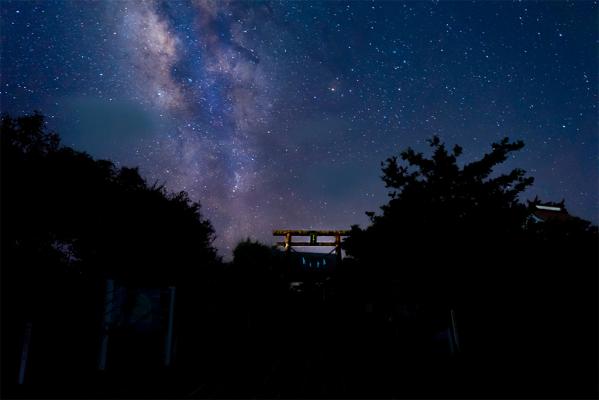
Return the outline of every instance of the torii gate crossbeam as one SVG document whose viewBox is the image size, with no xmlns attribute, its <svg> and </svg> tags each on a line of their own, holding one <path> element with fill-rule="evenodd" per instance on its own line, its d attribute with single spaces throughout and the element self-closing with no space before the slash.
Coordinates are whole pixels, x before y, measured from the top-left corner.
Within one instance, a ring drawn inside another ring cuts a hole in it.
<svg viewBox="0 0 599 400">
<path fill-rule="evenodd" d="M 283 236 L 285 241 L 278 241 L 276 244 L 283 247 L 286 252 L 290 251 L 292 247 L 302 247 L 323 246 L 334 247 L 335 252 L 339 261 L 341 260 L 341 238 L 344 237 L 349 236 L 350 232 L 349 230 L 273 230 L 273 236 Z M 330 236 L 335 237 L 335 242 L 318 242 L 318 236 Z M 291 239 L 295 236 L 304 237 L 308 237 L 310 238 L 309 242 L 295 242 Z"/>
</svg>

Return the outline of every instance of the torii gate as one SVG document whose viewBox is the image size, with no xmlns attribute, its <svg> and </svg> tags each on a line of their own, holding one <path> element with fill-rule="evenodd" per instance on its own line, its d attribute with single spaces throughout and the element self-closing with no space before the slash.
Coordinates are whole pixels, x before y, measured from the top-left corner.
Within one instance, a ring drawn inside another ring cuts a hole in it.
<svg viewBox="0 0 599 400">
<path fill-rule="evenodd" d="M 273 236 L 284 236 L 284 241 L 277 242 L 276 244 L 284 247 L 285 252 L 290 252 L 293 246 L 300 247 L 325 246 L 333 247 L 339 261 L 341 261 L 341 238 L 349 236 L 350 232 L 349 230 L 273 230 Z M 335 237 L 335 242 L 318 242 L 318 236 L 331 236 Z M 308 237 L 310 238 L 309 242 L 293 242 L 293 236 Z"/>
</svg>

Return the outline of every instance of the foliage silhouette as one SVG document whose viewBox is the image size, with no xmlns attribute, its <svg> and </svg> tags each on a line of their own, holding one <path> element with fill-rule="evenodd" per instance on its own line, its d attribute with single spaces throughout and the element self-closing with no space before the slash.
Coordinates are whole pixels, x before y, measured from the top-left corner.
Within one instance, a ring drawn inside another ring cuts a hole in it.
<svg viewBox="0 0 599 400">
<path fill-rule="evenodd" d="M 118 168 L 109 161 L 95 160 L 88 155 L 60 145 L 59 136 L 46 130 L 43 115 L 37 114 L 16 118 L 4 115 L 1 122 L 2 236 L 2 311 L 3 321 L 3 349 L 14 349 L 9 357 L 3 357 L 3 381 L 15 382 L 23 327 L 27 321 L 32 323 L 36 356 L 28 371 L 28 377 L 42 385 L 57 385 L 68 377 L 78 377 L 95 369 L 100 322 L 104 312 L 103 302 L 104 278 L 111 278 L 131 287 L 179 285 L 186 281 L 199 279 L 205 270 L 219 262 L 212 244 L 214 232 L 210 222 L 202 218 L 199 204 L 192 202 L 184 192 L 170 194 L 162 186 L 146 184 L 136 168 Z"/>
<path fill-rule="evenodd" d="M 459 396 L 474 396 L 478 393 L 518 397 L 541 396 L 587 396 L 596 393 L 597 379 L 591 375 L 597 371 L 597 342 L 592 337 L 597 334 L 597 229 L 588 222 L 567 214 L 563 203 L 545 203 L 562 208 L 559 216 L 536 222 L 532 217 L 541 203 L 537 198 L 525 206 L 518 197 L 534 181 L 519 168 L 499 175 L 495 171 L 511 154 L 522 148 L 524 143 L 503 139 L 479 160 L 461 166 L 457 161 L 463 150 L 457 145 L 450 152 L 438 137 L 429 140 L 433 155 L 428 157 L 409 148 L 398 157 L 390 157 L 382 166 L 384 183 L 390 190 L 388 203 L 382 206 L 380 216 L 370 211 L 371 225 L 364 229 L 354 225 L 344 247 L 360 266 L 362 286 L 371 287 L 369 296 L 377 303 L 390 305 L 398 295 L 401 303 L 436 311 L 429 316 L 429 322 L 453 312 L 457 318 L 463 353 L 453 362 L 451 383 Z M 556 310 L 571 309 L 557 321 Z"/>
<path fill-rule="evenodd" d="M 189 271 L 216 260 L 216 253 L 211 245 L 214 234 L 211 224 L 200 216 L 200 204 L 191 202 L 185 192 L 170 194 L 161 186 L 146 184 L 136 168 L 117 168 L 109 161 L 92 159 L 89 155 L 59 145 L 57 134 L 45 132 L 43 116 L 36 114 L 32 116 L 13 119 L 5 115 L 2 120 L 3 201 L 7 244 L 17 252 L 32 238 L 38 241 L 34 246 L 58 253 L 67 248 L 80 271 L 85 273 L 98 272 L 124 279 L 150 282 L 154 278 L 158 282 L 175 281 Z"/>
<path fill-rule="evenodd" d="M 492 397 L 549 398 L 597 397 L 597 281 L 598 227 L 566 213 L 565 203 L 542 202 L 536 198 L 524 204 L 519 198 L 532 181 L 520 168 L 499 174 L 503 163 L 524 144 L 503 139 L 479 160 L 462 165 L 460 146 L 449 149 L 437 138 L 430 139 L 431 157 L 409 149 L 383 163 L 383 180 L 391 195 L 379 214 L 370 213 L 371 225 L 363 229 L 354 226 L 344 246 L 349 256 L 333 269 L 306 270 L 286 254 L 248 238 L 236 246 L 232 263 L 222 263 L 211 244 L 215 234 L 210 223 L 185 193 L 168 193 L 160 184 L 148 185 L 135 168 L 120 167 L 61 145 L 57 134 L 47 131 L 40 113 L 18 118 L 3 116 L 1 125 L 2 237 L 2 367 L 3 395 L 29 397 L 148 397 L 387 398 L 488 398 Z M 163 368 L 149 356 L 162 350 L 163 338 L 131 335 L 110 349 L 110 359 L 127 360 L 100 374 L 96 370 L 106 279 L 111 277 L 134 292 L 145 287 L 176 286 L 175 315 L 176 355 L 172 367 Z M 26 323 L 32 323 L 33 340 L 25 386 L 15 387 Z M 543 210 L 540 206 L 559 208 L 560 212 Z"/>
</svg>

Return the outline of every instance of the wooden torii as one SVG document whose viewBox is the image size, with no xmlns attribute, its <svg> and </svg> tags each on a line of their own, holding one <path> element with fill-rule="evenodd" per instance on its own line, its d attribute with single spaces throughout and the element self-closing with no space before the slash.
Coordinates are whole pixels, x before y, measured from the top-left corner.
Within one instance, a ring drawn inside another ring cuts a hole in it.
<svg viewBox="0 0 599 400">
<path fill-rule="evenodd" d="M 349 230 L 273 230 L 273 236 L 283 236 L 285 240 L 276 242 L 277 245 L 284 247 L 285 252 L 290 252 L 293 247 L 301 247 L 324 246 L 333 247 L 339 262 L 341 259 L 341 238 L 349 236 L 350 232 Z M 318 236 L 331 236 L 336 239 L 332 242 L 318 242 Z M 310 237 L 309 242 L 295 242 L 291 239 L 295 236 L 304 237 Z"/>
</svg>

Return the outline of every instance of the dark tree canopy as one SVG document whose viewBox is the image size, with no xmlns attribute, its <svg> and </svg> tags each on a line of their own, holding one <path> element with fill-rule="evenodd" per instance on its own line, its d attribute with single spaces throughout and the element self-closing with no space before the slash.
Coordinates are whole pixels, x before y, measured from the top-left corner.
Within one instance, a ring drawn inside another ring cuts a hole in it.
<svg viewBox="0 0 599 400">
<path fill-rule="evenodd" d="M 369 266 L 363 273 L 393 279 L 397 278 L 406 286 L 404 292 L 420 293 L 428 298 L 449 299 L 459 293 L 463 296 L 474 288 L 467 283 L 473 280 L 490 284 L 496 276 L 509 276 L 508 270 L 515 267 L 515 261 L 522 259 L 523 249 L 533 247 L 541 240 L 563 240 L 576 237 L 589 244 L 596 236 L 596 228 L 586 221 L 570 216 L 564 220 L 555 220 L 542 224 L 531 223 L 530 217 L 533 207 L 541 202 L 537 199 L 527 205 L 518 198 L 534 179 L 518 168 L 502 173 L 497 173 L 506 159 L 525 145 L 520 141 L 513 142 L 506 138 L 492 145 L 491 151 L 477 160 L 464 164 L 458 162 L 463 149 L 456 145 L 450 151 L 437 136 L 428 141 L 433 152 L 429 157 L 409 148 L 396 157 L 388 158 L 382 165 L 384 183 L 389 190 L 390 201 L 381 207 L 382 213 L 369 212 L 372 224 L 364 229 L 353 226 L 351 235 L 344 243 L 347 253 L 358 261 Z"/>
<path fill-rule="evenodd" d="M 57 134 L 47 131 L 42 114 L 35 114 L 18 118 L 2 115 L 0 133 L 2 198 L 1 205 L 2 234 L 1 241 L 2 351 L 2 378 L 13 386 L 16 382 L 25 325 L 33 326 L 33 361 L 26 378 L 43 388 L 51 385 L 76 390 L 89 384 L 85 379 L 93 379 L 98 353 L 98 337 L 106 309 L 105 298 L 105 278 L 114 279 L 133 293 L 140 287 L 161 287 L 176 285 L 181 305 L 177 310 L 178 322 L 184 327 L 196 313 L 194 292 L 208 285 L 210 267 L 220 264 L 212 244 L 214 232 L 210 222 L 202 217 L 199 204 L 190 200 L 185 192 L 169 193 L 162 186 L 147 184 L 136 168 L 117 167 L 110 161 L 94 159 L 86 154 L 61 145 Z M 124 327 L 116 335 L 127 335 Z"/>
<path fill-rule="evenodd" d="M 526 204 L 518 198 L 533 181 L 521 168 L 502 173 L 497 172 L 510 155 L 524 147 L 521 141 L 512 142 L 506 139 L 492 145 L 491 151 L 478 160 L 462 165 L 457 161 L 463 150 L 457 145 L 450 151 L 437 137 L 429 141 L 433 153 L 429 157 L 410 148 L 383 163 L 383 180 L 390 193 L 390 201 L 381 207 L 381 214 L 368 213 L 372 224 L 364 229 L 353 225 L 351 235 L 343 244 L 358 266 L 352 280 L 355 287 L 370 288 L 366 296 L 381 304 L 392 304 L 397 297 L 402 303 L 429 304 L 436 310 L 452 309 L 457 317 L 463 348 L 464 365 L 468 365 L 470 378 L 483 386 L 500 387 L 528 396 L 524 390 L 545 389 L 544 396 L 554 395 L 577 382 L 581 394 L 593 392 L 591 374 L 597 372 L 597 273 L 598 243 L 597 226 L 567 213 L 564 202 L 549 203 L 534 199 Z M 560 211 L 535 220 L 540 204 Z M 518 380 L 526 375 L 526 382 Z"/>
<path fill-rule="evenodd" d="M 232 299 L 237 296 L 248 299 L 242 302 L 247 306 L 254 300 L 261 305 L 256 309 L 264 309 L 273 307 L 277 301 L 276 296 L 280 295 L 285 289 L 282 277 L 284 273 L 281 256 L 279 252 L 264 244 L 247 238 L 237 244 L 233 252 L 234 260 L 229 266 L 227 280 L 238 287 L 230 295 Z"/>
<path fill-rule="evenodd" d="M 522 228 L 526 215 L 526 208 L 519 202 L 518 195 L 533 182 L 533 178 L 526 176 L 523 170 L 515 169 L 508 173 L 494 176 L 493 172 L 511 153 L 521 149 L 524 145 L 521 141 L 511 142 L 506 138 L 492 146 L 492 151 L 476 161 L 460 166 L 457 161 L 463 149 L 456 145 L 450 152 L 437 136 L 429 141 L 433 155 L 428 158 L 410 148 L 401 153 L 400 157 L 390 157 L 383 165 L 383 180 L 389 191 L 390 201 L 381 207 L 383 214 L 368 213 L 373 224 L 364 231 L 354 226 L 352 237 L 345 243 L 349 255 L 364 259 L 372 256 L 372 247 L 400 249 L 405 245 L 424 243 L 435 246 L 444 243 L 451 243 L 453 247 L 461 242 L 479 239 L 483 236 L 490 238 L 502 234 L 516 233 Z"/>
<path fill-rule="evenodd" d="M 371 225 L 363 229 L 355 226 L 344 245 L 350 256 L 330 270 L 297 269 L 291 256 L 248 238 L 236 246 L 232 263 L 221 263 L 212 245 L 214 230 L 185 192 L 169 193 L 160 184 L 148 185 L 136 168 L 119 167 L 61 145 L 57 135 L 46 130 L 41 114 L 17 118 L 1 117 L 2 234 L 1 239 L 2 375 L 16 397 L 114 397 L 167 395 L 179 398 L 250 397 L 478 398 L 482 397 L 573 398 L 597 397 L 597 245 L 597 227 L 566 212 L 564 202 L 548 203 L 535 199 L 525 203 L 518 198 L 533 181 L 520 169 L 499 173 L 508 157 L 522 148 L 523 143 L 503 139 L 477 161 L 460 164 L 461 147 L 448 148 L 437 137 L 430 140 L 431 156 L 409 149 L 383 163 L 383 180 L 390 193 L 379 214 L 369 213 Z M 175 363 L 166 368 L 161 357 L 165 340 L 160 329 L 146 334 L 117 323 L 110 325 L 109 368 L 97 372 L 97 357 L 107 309 L 111 310 L 104 278 L 113 278 L 131 294 L 122 308 L 137 309 L 137 295 L 147 286 L 175 286 L 176 298 L 174 305 Z M 16 385 L 26 329 L 33 326 L 32 353 L 25 386 Z M 562 212 L 538 214 L 540 205 Z"/>
<path fill-rule="evenodd" d="M 192 202 L 184 192 L 170 194 L 160 185 L 148 185 L 135 168 L 118 168 L 110 161 L 94 159 L 88 155 L 60 145 L 59 136 L 46 130 L 43 115 L 36 114 L 14 119 L 6 115 L 2 116 L 2 184 L 3 248 L 8 251 L 11 261 L 18 264 L 48 264 L 49 259 L 68 261 L 65 265 L 78 268 L 85 273 L 98 272 L 123 279 L 167 283 L 216 261 L 216 254 L 212 244 L 214 233 L 211 223 L 201 217 L 199 203 Z"/>
<path fill-rule="evenodd" d="M 368 213 L 373 224 L 366 228 L 352 227 L 352 234 L 344 244 L 349 255 L 371 266 L 365 273 L 387 279 L 400 279 L 403 294 L 432 301 L 451 302 L 455 300 L 457 289 L 464 286 L 467 279 L 477 276 L 481 262 L 504 245 L 504 240 L 513 240 L 521 233 L 527 217 L 526 207 L 519 201 L 518 195 L 534 181 L 519 168 L 500 175 L 494 171 L 512 153 L 522 149 L 522 141 L 511 142 L 506 138 L 492 145 L 491 151 L 475 161 L 462 165 L 457 161 L 463 149 L 455 145 L 451 151 L 435 136 L 429 141 L 432 152 L 430 158 L 409 148 L 396 157 L 389 158 L 382 164 L 383 180 L 389 191 L 390 201 L 381 207 L 382 214 Z"/>
<path fill-rule="evenodd" d="M 266 271 L 272 267 L 274 257 L 272 249 L 268 246 L 257 241 L 253 241 L 248 238 L 240 242 L 239 242 L 233 251 L 233 255 L 234 259 L 233 263 L 242 268 L 252 270 L 249 272 L 258 272 L 259 269 Z"/>
</svg>

